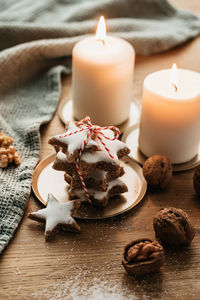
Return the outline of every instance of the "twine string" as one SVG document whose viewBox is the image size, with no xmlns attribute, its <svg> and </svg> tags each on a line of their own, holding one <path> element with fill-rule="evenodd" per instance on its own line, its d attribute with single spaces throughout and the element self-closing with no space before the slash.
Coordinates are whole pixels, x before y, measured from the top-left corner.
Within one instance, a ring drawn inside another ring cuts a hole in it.
<svg viewBox="0 0 200 300">
<path fill-rule="evenodd" d="M 73 132 L 67 133 L 62 136 L 59 137 L 61 138 L 68 137 L 72 135 L 76 134 L 80 132 L 87 131 L 87 133 L 86 137 L 83 142 L 77 158 L 76 165 L 77 171 L 81 181 L 84 190 L 89 203 L 91 203 L 91 200 L 86 186 L 82 175 L 80 169 L 80 160 L 83 152 L 87 144 L 90 137 L 94 134 L 95 134 L 111 158 L 114 159 L 114 157 L 104 141 L 103 141 L 102 137 L 108 140 L 114 141 L 115 140 L 120 136 L 120 132 L 118 128 L 114 126 L 110 126 L 102 127 L 94 125 L 92 123 L 89 117 L 87 117 L 80 121 L 75 122 L 73 123 L 79 127 L 80 128 Z M 111 138 L 105 135 L 105 134 L 101 131 L 109 129 L 111 130 L 115 133 L 114 134 L 113 138 Z"/>
</svg>

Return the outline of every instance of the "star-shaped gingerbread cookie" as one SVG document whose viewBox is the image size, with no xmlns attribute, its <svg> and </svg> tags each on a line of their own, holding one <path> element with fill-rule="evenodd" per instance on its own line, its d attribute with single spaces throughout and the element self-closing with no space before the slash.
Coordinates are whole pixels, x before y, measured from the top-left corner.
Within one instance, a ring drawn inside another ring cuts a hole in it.
<svg viewBox="0 0 200 300">
<path fill-rule="evenodd" d="M 80 227 L 79 226 L 76 222 L 71 215 L 72 215 L 74 210 L 80 206 L 80 201 L 71 201 L 64 203 L 59 202 L 52 194 L 48 194 L 48 200 L 46 208 L 33 212 L 28 215 L 29 218 L 37 221 L 40 222 L 46 223 L 45 228 L 45 237 L 46 241 L 50 240 L 52 237 L 58 230 L 71 231 L 79 232 L 80 231 Z"/>
<path fill-rule="evenodd" d="M 99 160 L 117 160 L 130 153 L 130 151 L 125 143 L 124 143 L 118 139 L 114 139 L 115 135 L 114 131 L 108 128 L 104 129 L 102 128 L 100 136 L 101 138 L 101 142 L 96 134 L 92 135 L 87 139 L 88 130 L 83 130 L 77 125 L 72 122 L 69 122 L 66 133 L 64 134 L 57 135 L 49 139 L 48 143 L 55 147 L 58 151 L 61 147 L 62 152 L 66 154 L 66 158 L 68 162 L 73 162 L 78 156 L 85 139 L 87 142 L 84 148 L 84 153 L 82 159 L 86 160 L 90 160 L 94 157 L 94 152 L 99 151 L 98 156 L 95 155 Z M 109 148 L 112 155 L 113 159 L 109 156 L 107 151 L 103 145 L 102 142 Z"/>
</svg>

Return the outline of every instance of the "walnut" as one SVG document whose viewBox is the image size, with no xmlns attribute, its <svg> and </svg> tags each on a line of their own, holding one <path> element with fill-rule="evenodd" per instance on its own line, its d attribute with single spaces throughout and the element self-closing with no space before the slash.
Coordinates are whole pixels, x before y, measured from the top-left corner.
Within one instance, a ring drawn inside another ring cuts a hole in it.
<svg viewBox="0 0 200 300">
<path fill-rule="evenodd" d="M 21 162 L 21 156 L 18 150 L 17 152 L 16 149 L 12 146 L 11 145 L 13 142 L 13 138 L 8 136 L 7 136 L 1 132 L 0 133 L 0 166 L 1 168 L 5 168 L 9 165 L 8 164 L 13 162 L 17 165 L 19 165 Z"/>
<path fill-rule="evenodd" d="M 154 272 L 159 271 L 161 265 L 163 264 L 164 260 L 164 254 L 162 246 L 157 242 L 144 238 L 146 239 L 140 239 L 133 241 L 126 245 L 124 250 L 122 263 L 126 271 L 130 274 L 132 274 L 138 276 Z"/>
<path fill-rule="evenodd" d="M 21 163 L 21 155 L 19 151 L 16 151 L 14 154 L 14 161 L 16 165 L 20 165 Z"/>
<path fill-rule="evenodd" d="M 153 155 L 146 160 L 143 166 L 143 174 L 148 184 L 153 187 L 165 188 L 167 186 L 171 179 L 172 175 L 172 167 L 169 159 L 165 156 L 157 155 Z"/>
<path fill-rule="evenodd" d="M 158 212 L 158 213 L 153 219 L 153 224 L 155 232 L 157 238 L 164 246 L 169 247 L 174 247 L 176 248 L 189 245 L 192 240 L 194 237 L 195 233 L 194 229 L 189 220 L 188 215 L 181 209 L 179 209 L 172 207 L 168 208 L 165 208 Z"/>
<path fill-rule="evenodd" d="M 200 195 L 200 165 L 195 169 L 193 177 L 193 185 L 196 192 L 199 197 Z"/>
<path fill-rule="evenodd" d="M 3 154 L 4 155 L 0 155 L 0 167 L 3 168 L 7 167 L 8 165 L 8 159 L 7 155 Z"/>
<path fill-rule="evenodd" d="M 2 132 L 0 132 L 0 147 L 6 148 L 10 146 L 13 142 L 14 141 L 12 137 L 6 135 Z"/>
</svg>

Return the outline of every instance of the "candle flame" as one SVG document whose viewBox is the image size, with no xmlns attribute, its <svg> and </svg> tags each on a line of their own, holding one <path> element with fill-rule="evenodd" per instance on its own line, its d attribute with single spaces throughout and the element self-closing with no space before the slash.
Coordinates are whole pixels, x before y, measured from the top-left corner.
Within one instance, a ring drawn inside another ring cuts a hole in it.
<svg viewBox="0 0 200 300">
<path fill-rule="evenodd" d="M 171 69 L 170 76 L 170 83 L 174 88 L 176 93 L 178 89 L 178 74 L 177 65 L 174 63 Z"/>
<path fill-rule="evenodd" d="M 105 45 L 106 35 L 106 26 L 105 21 L 103 16 L 101 16 L 99 20 L 96 33 L 96 37 L 97 41 L 101 42 L 104 46 Z"/>
</svg>

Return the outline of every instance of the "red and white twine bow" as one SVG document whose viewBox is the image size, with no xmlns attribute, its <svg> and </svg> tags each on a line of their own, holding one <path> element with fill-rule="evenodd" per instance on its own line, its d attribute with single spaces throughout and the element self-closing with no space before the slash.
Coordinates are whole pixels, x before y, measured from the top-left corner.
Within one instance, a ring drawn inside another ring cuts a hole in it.
<svg viewBox="0 0 200 300">
<path fill-rule="evenodd" d="M 96 136 L 104 147 L 108 154 L 113 160 L 114 158 L 110 150 L 103 141 L 102 137 L 106 138 L 105 139 L 114 141 L 115 140 L 120 136 L 120 132 L 118 128 L 114 126 L 110 126 L 102 127 L 94 125 L 91 122 L 90 117 L 87 117 L 80 121 L 74 122 L 79 128 L 73 132 L 69 133 L 64 134 L 66 135 L 60 136 L 61 138 L 69 136 L 83 131 L 87 131 L 87 134 L 85 139 L 79 152 L 76 163 L 77 172 L 78 172 L 82 185 L 88 200 L 91 203 L 90 197 L 86 186 L 82 175 L 80 171 L 80 162 L 81 156 L 88 141 L 92 134 L 95 134 Z M 113 131 L 114 132 L 114 136 L 115 137 L 111 138 L 105 135 L 102 131 L 102 130 L 106 130 L 109 129 Z"/>
</svg>

